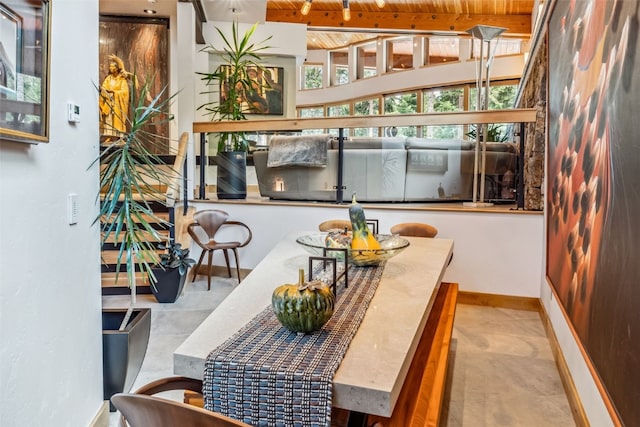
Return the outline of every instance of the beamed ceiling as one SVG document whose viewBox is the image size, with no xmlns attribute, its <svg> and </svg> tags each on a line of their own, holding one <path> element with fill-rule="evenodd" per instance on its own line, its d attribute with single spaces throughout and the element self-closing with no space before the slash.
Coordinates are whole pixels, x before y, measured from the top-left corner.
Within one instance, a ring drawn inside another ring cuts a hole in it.
<svg viewBox="0 0 640 427">
<path fill-rule="evenodd" d="M 409 30 L 435 32 L 463 32 L 467 29 L 476 25 L 490 25 L 508 28 L 507 33 L 519 36 L 528 36 L 531 31 L 531 16 L 534 0 L 388 0 L 382 9 L 378 8 L 374 0 L 350 0 L 351 20 L 344 23 L 342 16 L 342 0 L 313 0 L 310 12 L 306 16 L 299 13 L 304 0 L 289 1 L 275 0 L 267 0 L 266 21 L 301 23 L 313 27 L 333 27 L 344 28 Z"/>
<path fill-rule="evenodd" d="M 288 22 L 308 25 L 308 49 L 341 47 L 376 37 L 401 33 L 426 34 L 465 34 L 466 30 L 476 25 L 488 25 L 508 28 L 502 37 L 518 37 L 529 38 L 532 30 L 532 12 L 535 5 L 545 0 L 388 0 L 382 9 L 377 7 L 375 0 L 350 0 L 351 18 L 347 23 L 342 18 L 342 0 L 313 0 L 309 14 L 305 16 L 300 11 L 304 0 L 152 0 L 100 0 L 100 13 L 133 16 L 146 16 L 142 10 L 152 8 L 157 10 L 157 17 L 165 17 L 175 13 L 176 1 L 192 2 L 200 19 L 209 20 L 231 20 L 238 16 L 240 21 L 253 23 L 259 21 Z"/>
<path fill-rule="evenodd" d="M 502 37 L 530 37 L 532 29 L 532 11 L 536 0 L 387 0 L 385 5 L 381 10 L 376 4 L 375 0 L 350 0 L 351 18 L 347 23 L 342 18 L 342 0 L 313 0 L 309 13 L 305 16 L 299 13 L 304 0 L 287 1 L 279 0 L 267 0 L 266 21 L 285 22 L 306 24 L 310 31 L 307 44 L 309 49 L 341 47 L 346 44 L 362 41 L 381 34 L 406 33 L 447 34 L 465 34 L 466 30 L 476 25 L 487 25 L 507 28 Z M 345 32 L 352 34 L 345 38 Z"/>
</svg>

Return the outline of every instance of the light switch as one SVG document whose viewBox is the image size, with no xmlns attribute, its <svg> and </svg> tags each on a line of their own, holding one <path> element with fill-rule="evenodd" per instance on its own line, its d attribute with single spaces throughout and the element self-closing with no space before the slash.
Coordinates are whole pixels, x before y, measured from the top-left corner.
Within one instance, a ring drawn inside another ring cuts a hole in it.
<svg viewBox="0 0 640 427">
<path fill-rule="evenodd" d="M 74 193 L 70 193 L 72 194 L 68 194 L 67 206 L 68 220 L 68 224 L 71 225 L 77 224 L 78 210 L 77 199 L 78 195 Z"/>
</svg>

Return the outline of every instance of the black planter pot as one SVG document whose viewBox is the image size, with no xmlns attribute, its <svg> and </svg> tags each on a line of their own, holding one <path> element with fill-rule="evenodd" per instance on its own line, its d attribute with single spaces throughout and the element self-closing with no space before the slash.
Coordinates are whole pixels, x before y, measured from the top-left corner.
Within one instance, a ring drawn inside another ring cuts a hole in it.
<svg viewBox="0 0 640 427">
<path fill-rule="evenodd" d="M 242 151 L 231 151 L 229 152 L 219 152 L 216 157 L 217 171 L 217 195 L 218 199 L 246 199 L 246 152 Z"/>
<path fill-rule="evenodd" d="M 102 309 L 103 362 L 103 387 L 104 399 L 109 400 L 115 393 L 129 392 L 140 370 L 146 351 L 149 339 L 151 320 L 151 308 L 141 308 L 134 310 L 124 331 L 118 330 L 126 314 L 126 309 Z M 110 411 L 116 411 L 110 403 Z"/>
<path fill-rule="evenodd" d="M 177 268 L 168 269 L 164 270 L 160 268 L 153 268 L 153 272 L 157 281 L 154 286 L 151 287 L 152 292 L 158 302 L 163 303 L 174 303 L 180 296 L 184 287 L 187 275 L 186 273 L 181 275 L 179 269 Z"/>
</svg>

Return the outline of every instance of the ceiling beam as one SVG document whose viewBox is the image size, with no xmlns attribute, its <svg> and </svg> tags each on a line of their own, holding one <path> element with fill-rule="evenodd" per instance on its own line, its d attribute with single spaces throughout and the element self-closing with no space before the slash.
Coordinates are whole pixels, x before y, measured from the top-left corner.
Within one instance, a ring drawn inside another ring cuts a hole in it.
<svg viewBox="0 0 640 427">
<path fill-rule="evenodd" d="M 298 9 L 267 9 L 266 20 L 273 22 L 284 22 L 305 24 L 310 27 L 328 27 L 356 29 L 399 30 L 422 32 L 450 32 L 463 33 L 468 29 L 477 25 L 487 25 L 507 28 L 503 36 L 530 37 L 531 33 L 531 15 L 489 15 L 418 13 L 410 12 L 364 12 L 352 10 L 350 21 L 344 23 L 341 11 L 312 9 L 307 16 L 303 16 Z"/>
</svg>

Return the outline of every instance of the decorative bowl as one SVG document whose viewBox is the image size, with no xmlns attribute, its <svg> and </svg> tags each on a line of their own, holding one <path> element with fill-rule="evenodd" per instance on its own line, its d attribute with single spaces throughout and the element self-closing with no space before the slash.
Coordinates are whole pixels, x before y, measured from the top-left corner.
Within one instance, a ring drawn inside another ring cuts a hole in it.
<svg viewBox="0 0 640 427">
<path fill-rule="evenodd" d="M 378 234 L 375 236 L 382 248 L 380 249 L 355 250 L 347 248 L 349 262 L 358 266 L 371 266 L 380 264 L 381 262 L 389 259 L 396 255 L 409 246 L 409 241 L 397 235 L 383 234 Z M 343 252 L 339 251 L 331 252 L 332 247 L 327 247 L 325 241 L 327 232 L 304 235 L 299 237 L 295 240 L 312 254 L 322 256 L 325 248 L 327 249 L 327 256 L 334 256 L 338 258 L 342 257 Z"/>
</svg>

